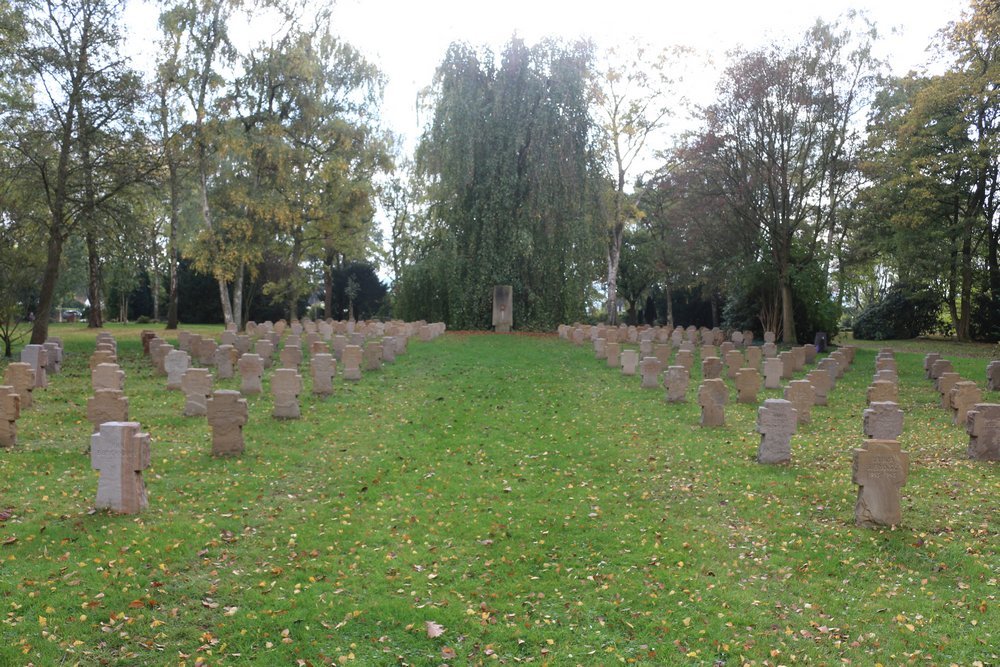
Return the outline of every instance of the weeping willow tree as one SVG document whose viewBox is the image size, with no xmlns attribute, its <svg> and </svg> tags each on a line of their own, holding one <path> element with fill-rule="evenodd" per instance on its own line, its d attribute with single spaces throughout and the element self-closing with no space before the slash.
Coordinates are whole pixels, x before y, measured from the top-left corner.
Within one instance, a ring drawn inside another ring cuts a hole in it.
<svg viewBox="0 0 1000 667">
<path fill-rule="evenodd" d="M 493 285 L 511 284 L 514 292 L 514 321 L 522 328 L 545 328 L 584 316 L 590 285 L 599 277 L 606 182 L 600 180 L 588 111 L 587 78 L 592 51 L 585 42 L 567 46 L 549 40 L 531 48 L 516 38 L 507 45 L 499 59 L 461 44 L 453 44 L 438 70 L 432 92 L 433 114 L 417 150 L 416 169 L 424 188 L 425 218 L 413 262 L 402 270 L 397 293 L 396 314 L 408 318 L 442 319 L 454 328 L 489 328 Z"/>
</svg>

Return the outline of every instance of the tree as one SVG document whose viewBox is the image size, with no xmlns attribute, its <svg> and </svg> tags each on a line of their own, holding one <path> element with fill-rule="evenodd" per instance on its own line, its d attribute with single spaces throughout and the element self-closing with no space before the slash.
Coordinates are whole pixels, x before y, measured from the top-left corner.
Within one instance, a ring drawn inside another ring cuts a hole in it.
<svg viewBox="0 0 1000 667">
<path fill-rule="evenodd" d="M 650 56 L 643 47 L 626 57 L 614 49 L 607 54 L 607 60 L 596 78 L 594 90 L 595 110 L 604 159 L 612 181 L 612 202 L 607 229 L 607 306 L 609 323 L 617 324 L 618 275 L 623 238 L 627 224 L 638 216 L 626 192 L 629 176 L 636 164 L 645 154 L 649 140 L 664 126 L 670 115 L 673 89 L 673 82 L 667 70 L 670 59 L 681 52 L 665 50 Z"/>
</svg>

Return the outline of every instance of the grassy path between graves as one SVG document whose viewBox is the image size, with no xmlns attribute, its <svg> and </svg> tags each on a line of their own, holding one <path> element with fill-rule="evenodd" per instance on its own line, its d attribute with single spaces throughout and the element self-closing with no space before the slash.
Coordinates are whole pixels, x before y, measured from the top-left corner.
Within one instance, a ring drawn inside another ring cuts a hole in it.
<svg viewBox="0 0 1000 667">
<path fill-rule="evenodd" d="M 233 665 L 647 664 L 719 665 L 758 664 L 996 664 L 1000 659 L 1000 467 L 965 460 L 967 437 L 941 409 L 916 353 L 897 354 L 906 421 L 901 443 L 913 459 L 904 495 L 904 526 L 880 531 L 854 528 L 850 451 L 860 440 L 864 392 L 873 372 L 875 350 L 859 350 L 853 367 L 793 439 L 793 464 L 771 468 L 756 464 L 755 406 L 729 404 L 726 427 L 700 430 L 693 379 L 687 405 L 667 405 L 660 390 L 640 390 L 638 377 L 623 377 L 583 348 L 545 337 L 447 335 L 430 343 L 411 341 L 408 354 L 354 385 L 335 378 L 336 395 L 323 400 L 303 395 L 301 421 L 273 421 L 268 392 L 252 398 L 244 458 L 213 460 L 205 420 L 180 417 L 184 398 L 152 374 L 138 342 L 139 326 L 115 327 L 132 415 L 152 435 L 153 463 L 145 476 L 151 507 L 136 518 L 91 511 L 97 480 L 85 452 L 90 427 L 85 417 L 93 334 L 68 325 L 52 332 L 65 340 L 67 363 L 18 423 L 19 446 L 0 453 L 0 664 Z M 983 385 L 984 360 L 954 358 L 955 370 Z M 239 388 L 235 379 L 216 387 Z"/>
</svg>

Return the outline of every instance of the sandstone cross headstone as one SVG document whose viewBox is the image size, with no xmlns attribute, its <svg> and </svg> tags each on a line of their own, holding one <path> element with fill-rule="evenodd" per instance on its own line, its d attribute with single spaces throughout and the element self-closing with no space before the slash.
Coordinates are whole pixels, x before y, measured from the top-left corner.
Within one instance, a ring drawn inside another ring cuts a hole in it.
<svg viewBox="0 0 1000 667">
<path fill-rule="evenodd" d="M 301 364 L 302 360 L 302 355 L 301 348 L 297 346 L 286 345 L 279 353 L 280 366 L 281 368 L 297 370 Z"/>
<path fill-rule="evenodd" d="M 607 367 L 618 369 L 620 366 L 620 343 L 614 342 L 608 342 L 605 347 L 606 349 L 606 363 Z"/>
<path fill-rule="evenodd" d="M 254 349 L 256 354 L 260 359 L 265 369 L 270 368 L 272 363 L 274 352 L 274 343 L 268 339 L 258 339 L 255 344 Z"/>
<path fill-rule="evenodd" d="M 212 430 L 212 456 L 240 456 L 244 451 L 245 445 L 242 428 L 248 421 L 248 404 L 239 392 L 231 390 L 215 390 L 207 402 L 207 420 Z"/>
<path fill-rule="evenodd" d="M 258 394 L 262 392 L 262 377 L 264 369 L 263 363 L 258 354 L 243 354 L 236 364 L 241 377 L 241 393 L 245 395 Z"/>
<path fill-rule="evenodd" d="M 847 354 L 842 347 L 840 350 L 836 350 L 828 357 L 836 361 L 836 378 L 838 379 L 843 377 L 850 363 L 848 354 Z"/>
<path fill-rule="evenodd" d="M 772 331 L 765 331 L 763 335 L 763 339 L 765 343 L 769 343 L 774 344 L 776 341 L 776 334 Z"/>
<path fill-rule="evenodd" d="M 302 389 L 302 383 L 301 376 L 293 369 L 282 368 L 275 370 L 271 378 L 271 387 L 274 405 L 271 417 L 282 419 L 296 419 L 301 418 L 298 397 Z"/>
<path fill-rule="evenodd" d="M 653 344 L 652 340 L 646 339 L 641 339 L 639 342 L 640 347 L 639 350 L 639 355 L 643 358 L 649 356 L 653 356 Z"/>
<path fill-rule="evenodd" d="M 110 364 L 107 363 L 98 365 L 91 373 L 92 387 L 94 391 L 101 389 L 115 389 L 124 391 L 125 373 L 117 364 Z"/>
<path fill-rule="evenodd" d="M 764 382 L 765 389 L 777 389 L 781 387 L 781 380 L 784 367 L 784 363 L 781 359 L 774 357 L 767 357 L 764 361 Z"/>
<path fill-rule="evenodd" d="M 175 348 L 164 340 L 160 338 L 156 338 L 151 341 L 150 346 L 151 354 L 150 352 L 151 361 L 153 365 L 155 374 L 161 376 L 166 375 L 165 362 L 166 355 Z"/>
<path fill-rule="evenodd" d="M 237 334 L 235 331 L 226 329 L 220 336 L 219 341 L 219 345 L 228 345 L 234 348 L 236 342 Z"/>
<path fill-rule="evenodd" d="M 744 346 L 744 336 L 743 332 L 739 331 L 734 331 L 731 335 L 730 340 L 738 347 Z"/>
<path fill-rule="evenodd" d="M 688 371 L 685 367 L 678 365 L 674 365 L 668 367 L 664 377 L 664 383 L 666 391 L 666 401 L 672 403 L 685 402 L 688 388 L 690 376 Z"/>
<path fill-rule="evenodd" d="M 896 402 L 886 401 L 884 402 L 873 402 L 863 413 L 863 432 L 867 438 L 879 440 L 897 440 L 902 433 L 904 418 L 904 414 Z"/>
<path fill-rule="evenodd" d="M 213 338 L 205 336 L 201 338 L 193 355 L 197 359 L 198 363 L 207 366 L 213 363 L 218 345 Z"/>
<path fill-rule="evenodd" d="M 355 345 L 348 345 L 344 348 L 342 361 L 343 367 L 343 376 L 344 380 L 357 381 L 361 379 L 362 348 Z"/>
<path fill-rule="evenodd" d="M 180 350 L 191 353 L 191 332 L 184 330 L 178 331 L 177 340 L 177 346 Z"/>
<path fill-rule="evenodd" d="M 724 360 L 728 379 L 735 379 L 740 369 L 744 367 L 744 358 L 742 352 L 734 349 L 726 352 Z"/>
<path fill-rule="evenodd" d="M 869 440 L 861 447 L 854 450 L 853 458 L 852 481 L 859 486 L 855 512 L 855 521 L 858 526 L 867 527 L 898 525 L 901 521 L 900 490 L 905 484 L 908 476 L 910 458 L 908 453 L 901 450 L 898 442 L 889 440 Z"/>
<path fill-rule="evenodd" d="M 884 381 L 876 381 L 869 386 L 866 393 L 866 400 L 869 405 L 874 402 L 896 402 L 898 399 L 898 388 L 895 383 Z"/>
<path fill-rule="evenodd" d="M 763 357 L 763 353 L 761 348 L 757 346 L 748 346 L 746 349 L 746 360 L 745 367 L 750 367 L 760 370 Z"/>
<path fill-rule="evenodd" d="M 184 416 L 203 416 L 207 414 L 207 401 L 212 392 L 213 375 L 205 368 L 188 368 L 182 376 L 181 388 L 185 396 Z"/>
<path fill-rule="evenodd" d="M 757 431 L 761 435 L 757 459 L 760 464 L 784 464 L 791 460 L 790 440 L 797 430 L 797 418 L 796 409 L 790 401 L 781 399 L 766 399 L 762 407 L 758 408 Z"/>
<path fill-rule="evenodd" d="M 818 369 L 826 371 L 829 375 L 830 379 L 830 388 L 831 390 L 835 387 L 837 376 L 838 378 L 839 366 L 837 360 L 830 357 L 828 357 L 819 361 L 817 365 Z"/>
<path fill-rule="evenodd" d="M 717 379 L 721 378 L 722 370 L 722 361 L 719 357 L 710 356 L 702 358 L 702 373 L 703 379 Z"/>
<path fill-rule="evenodd" d="M 654 343 L 654 355 L 660 360 L 664 367 L 669 365 L 672 349 L 669 343 Z"/>
<path fill-rule="evenodd" d="M 91 436 L 91 462 L 93 468 L 100 471 L 95 506 L 99 509 L 109 509 L 114 512 L 128 514 L 138 513 L 148 505 L 142 473 L 150 464 L 150 453 L 149 434 L 140 432 L 140 424 L 136 422 L 114 421 L 101 424 L 100 431 Z"/>
<path fill-rule="evenodd" d="M 674 361 L 676 365 L 683 366 L 690 375 L 694 362 L 694 355 L 692 351 L 680 349 L 677 353 Z"/>
<path fill-rule="evenodd" d="M 42 345 L 33 344 L 29 344 L 22 349 L 19 360 L 23 363 L 28 363 L 34 371 L 35 388 L 45 388 L 47 385 L 47 352 Z"/>
<path fill-rule="evenodd" d="M 382 361 L 385 363 L 394 363 L 396 355 L 396 342 L 394 337 L 390 336 L 385 336 L 382 340 Z"/>
<path fill-rule="evenodd" d="M 13 386 L 5 385 L 0 385 L 0 448 L 10 448 L 16 446 L 16 422 L 20 415 L 20 397 Z"/>
<path fill-rule="evenodd" d="M 166 355 L 164 366 L 167 372 L 167 379 L 166 388 L 169 390 L 180 390 L 182 377 L 184 373 L 190 366 L 190 358 L 188 353 L 181 350 L 173 350 Z"/>
<path fill-rule="evenodd" d="M 934 379 L 932 376 L 932 367 L 934 362 L 942 358 L 939 353 L 932 352 L 926 354 L 924 358 L 923 365 L 926 379 Z"/>
<path fill-rule="evenodd" d="M 312 381 L 312 393 L 316 395 L 329 395 L 333 393 L 333 385 L 332 381 L 336 373 L 336 363 L 334 357 L 328 353 L 313 354 L 310 360 L 310 366 Z"/>
<path fill-rule="evenodd" d="M 654 356 L 648 356 L 643 358 L 640 365 L 640 369 L 642 378 L 641 383 L 641 388 L 650 389 L 656 389 L 659 385 L 659 376 L 662 370 L 662 363 Z"/>
<path fill-rule="evenodd" d="M 97 350 L 89 357 L 89 367 L 92 372 L 100 364 L 112 363 L 111 364 L 117 363 L 117 357 L 110 349 L 104 349 L 102 350 Z"/>
<path fill-rule="evenodd" d="M 621 371 L 623 375 L 632 376 L 636 375 L 639 359 L 637 351 L 633 349 L 626 349 L 620 353 L 621 365 Z"/>
<path fill-rule="evenodd" d="M 496 333 L 509 333 L 513 324 L 512 299 L 512 286 L 508 285 L 496 285 L 493 291 L 493 302 L 492 323 L 495 329 Z"/>
<path fill-rule="evenodd" d="M 946 410 L 951 410 L 951 391 L 957 383 L 961 381 L 960 374 L 952 372 L 947 372 L 939 375 L 935 381 L 935 388 L 939 393 L 941 401 L 940 406 Z"/>
<path fill-rule="evenodd" d="M 986 461 L 1000 461 L 1000 404 L 984 403 L 977 403 L 967 414 L 966 429 L 970 437 L 967 453 L 970 459 Z"/>
<path fill-rule="evenodd" d="M 143 351 L 143 356 L 150 356 L 150 341 L 158 335 L 153 331 L 149 330 L 142 330 L 140 333 L 140 337 L 142 345 Z"/>
<path fill-rule="evenodd" d="M 896 360 L 893 358 L 881 357 L 876 359 L 875 367 L 876 371 L 885 370 L 890 370 L 896 372 L 898 372 Z"/>
<path fill-rule="evenodd" d="M 781 378 L 784 380 L 788 380 L 793 379 L 796 365 L 795 356 L 792 351 L 783 351 L 777 356 L 782 363 L 782 369 Z"/>
<path fill-rule="evenodd" d="M 930 376 L 932 380 L 938 379 L 942 374 L 947 373 L 954 372 L 951 361 L 946 359 L 939 358 L 932 363 L 931 367 Z"/>
<path fill-rule="evenodd" d="M 374 341 L 370 341 L 364 346 L 363 353 L 363 362 L 365 371 L 377 371 L 381 369 L 382 363 L 383 346 L 380 342 Z"/>
<path fill-rule="evenodd" d="M 873 377 L 873 382 L 883 381 L 898 384 L 898 375 L 897 371 L 888 369 L 883 369 L 877 371 Z"/>
<path fill-rule="evenodd" d="M 794 372 L 799 372 L 805 369 L 804 368 L 806 363 L 806 355 L 804 347 L 801 346 L 790 349 Z"/>
<path fill-rule="evenodd" d="M 710 344 L 706 344 L 701 346 L 700 351 L 700 355 L 702 359 L 717 357 L 717 352 L 715 346 Z"/>
<path fill-rule="evenodd" d="M 20 398 L 20 409 L 24 410 L 32 408 L 32 396 L 35 385 L 34 376 L 34 371 L 30 364 L 22 362 L 11 362 L 4 371 L 3 384 L 14 388 L 14 392 L 18 394 Z"/>
<path fill-rule="evenodd" d="M 755 404 L 757 401 L 757 395 L 760 389 L 761 383 L 761 376 L 759 372 L 756 368 L 742 368 L 736 373 L 735 384 L 738 393 L 737 402 L 747 404 Z"/>
<path fill-rule="evenodd" d="M 776 344 L 772 342 L 765 342 L 761 347 L 764 358 L 776 358 L 778 355 L 778 349 Z"/>
<path fill-rule="evenodd" d="M 995 360 L 988 363 L 986 372 L 987 378 L 987 391 L 1000 391 L 1000 360 Z"/>
<path fill-rule="evenodd" d="M 950 402 L 953 413 L 953 424 L 964 426 L 967 420 L 967 413 L 977 404 L 982 402 L 982 393 L 975 382 L 967 381 L 960 381 L 955 384 L 950 393 Z"/>
<path fill-rule="evenodd" d="M 214 358 L 214 365 L 216 369 L 216 375 L 220 380 L 233 378 L 235 373 L 235 365 L 238 361 L 240 355 L 235 346 L 228 344 L 222 344 L 217 347 Z"/>
<path fill-rule="evenodd" d="M 705 427 L 723 426 L 725 422 L 725 405 L 728 399 L 728 390 L 724 381 L 720 378 L 705 379 L 698 388 L 698 400 L 701 410 L 700 426 Z"/>
<path fill-rule="evenodd" d="M 115 422 L 128 421 L 129 403 L 122 390 L 110 389 L 97 389 L 92 397 L 88 398 L 87 405 L 87 418 L 92 424 L 92 433 L 98 433 L 101 424 L 108 422 Z"/>
<path fill-rule="evenodd" d="M 815 390 L 812 385 L 808 380 L 795 380 L 788 383 L 784 391 L 784 398 L 792 403 L 796 410 L 798 425 L 810 423 L 811 419 L 811 409 L 814 404 L 815 398 Z"/>
<path fill-rule="evenodd" d="M 806 379 L 813 385 L 815 392 L 815 405 L 827 405 L 828 395 L 833 386 L 832 376 L 827 369 L 818 368 L 811 371 L 807 374 Z"/>
<path fill-rule="evenodd" d="M 46 357 L 47 361 L 46 368 L 48 375 L 58 374 L 61 370 L 63 352 L 61 346 L 57 343 L 53 341 L 46 341 L 43 346 L 47 352 Z"/>
</svg>

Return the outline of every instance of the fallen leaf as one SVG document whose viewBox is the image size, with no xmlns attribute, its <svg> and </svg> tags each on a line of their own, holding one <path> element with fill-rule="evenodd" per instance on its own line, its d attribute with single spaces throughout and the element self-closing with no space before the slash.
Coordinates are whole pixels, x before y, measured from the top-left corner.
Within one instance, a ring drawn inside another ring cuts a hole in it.
<svg viewBox="0 0 1000 667">
<path fill-rule="evenodd" d="M 429 638 L 435 638 L 443 635 L 445 631 L 444 627 L 432 621 L 426 621 L 425 624 L 426 631 Z"/>
</svg>

